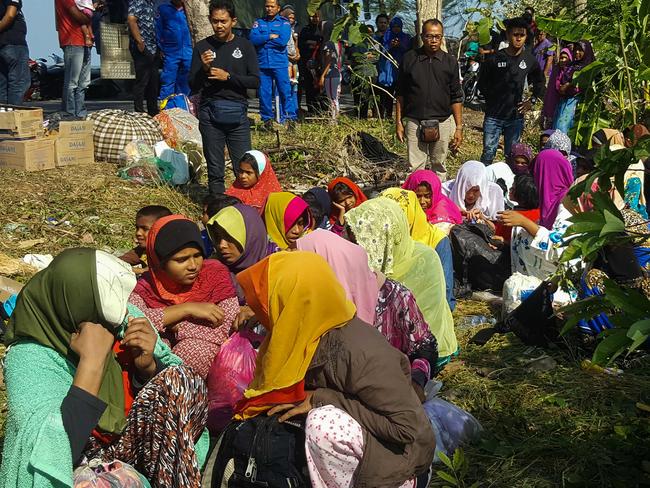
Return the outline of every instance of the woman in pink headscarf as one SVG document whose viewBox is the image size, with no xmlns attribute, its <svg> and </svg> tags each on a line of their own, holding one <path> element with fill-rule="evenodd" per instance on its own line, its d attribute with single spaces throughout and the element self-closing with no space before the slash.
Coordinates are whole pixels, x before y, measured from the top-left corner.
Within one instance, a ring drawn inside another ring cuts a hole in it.
<svg viewBox="0 0 650 488">
<path fill-rule="evenodd" d="M 399 283 L 371 270 L 368 264 L 368 255 L 363 248 L 344 239 L 329 231 L 319 229 L 299 239 L 296 244 L 298 250 L 314 252 L 324 258 L 333 270 L 337 278 L 345 290 L 348 297 L 356 306 L 358 318 L 378 329 L 386 338 L 390 344 L 408 356 L 412 363 L 412 379 L 422 387 L 435 372 L 438 356 L 436 339 L 431 332 L 411 291 Z"/>
<path fill-rule="evenodd" d="M 402 188 L 415 192 L 429 222 L 447 231 L 454 225 L 461 224 L 463 220 L 460 210 L 454 202 L 442 193 L 442 183 L 436 173 L 430 170 L 417 170 L 410 175 L 406 180 Z"/>
<path fill-rule="evenodd" d="M 500 220 L 507 226 L 514 227 L 512 243 L 512 271 L 536 277 L 542 280 L 555 273 L 563 250 L 562 245 L 564 233 L 569 226 L 571 214 L 562 203 L 574 181 L 572 166 L 561 152 L 555 149 L 546 149 L 539 153 L 536 160 L 534 176 L 539 193 L 540 209 L 540 220 L 539 225 L 516 211 L 505 211 L 500 213 Z"/>
</svg>

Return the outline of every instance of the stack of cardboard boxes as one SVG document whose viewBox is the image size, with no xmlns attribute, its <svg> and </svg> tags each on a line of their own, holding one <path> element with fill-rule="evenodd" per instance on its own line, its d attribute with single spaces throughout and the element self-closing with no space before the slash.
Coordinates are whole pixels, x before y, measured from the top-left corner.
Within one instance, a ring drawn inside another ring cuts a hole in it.
<svg viewBox="0 0 650 488">
<path fill-rule="evenodd" d="M 36 171 L 71 165 L 92 163 L 94 160 L 93 121 L 72 121 L 60 122 L 58 132 L 51 133 L 46 137 L 43 121 L 43 112 L 41 108 L 23 107 L 0 105 L 0 167 L 14 168 L 29 171 Z"/>
</svg>

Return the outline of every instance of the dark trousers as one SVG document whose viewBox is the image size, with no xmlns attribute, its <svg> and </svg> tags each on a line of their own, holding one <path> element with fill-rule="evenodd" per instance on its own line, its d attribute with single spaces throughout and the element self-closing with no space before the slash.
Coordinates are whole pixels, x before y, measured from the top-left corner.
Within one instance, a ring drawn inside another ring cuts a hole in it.
<svg viewBox="0 0 650 488">
<path fill-rule="evenodd" d="M 236 113 L 237 104 L 220 100 L 204 103 L 201 107 L 199 113 L 199 127 L 202 137 L 204 154 L 206 159 L 208 172 L 208 187 L 211 195 L 225 193 L 225 147 L 227 146 L 233 167 L 233 171 L 237 172 L 239 161 L 246 151 L 251 150 L 251 134 L 246 105 L 241 103 L 241 113 Z"/>
<path fill-rule="evenodd" d="M 134 110 L 137 112 L 146 112 L 151 116 L 155 116 L 159 111 L 158 103 L 159 83 L 159 56 L 150 53 L 148 50 L 141 52 L 133 45 L 130 50 L 133 57 L 136 77 L 135 84 L 133 88 L 134 100 Z M 145 109 L 145 100 L 147 109 Z"/>
<path fill-rule="evenodd" d="M 370 100 L 372 95 L 371 88 L 367 80 L 357 77 L 353 75 L 351 82 L 351 88 L 355 106 L 357 110 L 357 116 L 363 119 L 367 119 Z"/>
<path fill-rule="evenodd" d="M 376 91 L 379 92 L 379 110 L 381 118 L 388 119 L 392 119 L 394 100 L 393 96 L 395 92 L 395 86 L 387 87 L 382 86 L 382 87 Z"/>
<path fill-rule="evenodd" d="M 307 67 L 305 63 L 300 66 L 300 78 L 299 83 L 302 93 L 304 93 L 306 101 L 307 109 L 311 114 L 322 109 L 322 106 L 319 101 L 320 91 L 314 84 L 314 78 L 311 71 Z"/>
</svg>

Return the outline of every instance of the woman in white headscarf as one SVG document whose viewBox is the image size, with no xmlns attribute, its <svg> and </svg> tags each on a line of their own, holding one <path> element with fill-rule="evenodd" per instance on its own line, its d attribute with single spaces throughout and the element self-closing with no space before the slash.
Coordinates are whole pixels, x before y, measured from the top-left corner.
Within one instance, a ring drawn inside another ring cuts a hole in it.
<svg viewBox="0 0 650 488">
<path fill-rule="evenodd" d="M 481 162 L 472 160 L 463 164 L 460 168 L 455 179 L 447 182 L 443 185 L 443 190 L 446 194 L 459 208 L 465 220 L 485 223 L 493 227 L 492 220 L 497 220 L 497 213 L 504 210 L 504 201 L 503 190 L 495 183 L 489 181 L 486 166 Z"/>
</svg>

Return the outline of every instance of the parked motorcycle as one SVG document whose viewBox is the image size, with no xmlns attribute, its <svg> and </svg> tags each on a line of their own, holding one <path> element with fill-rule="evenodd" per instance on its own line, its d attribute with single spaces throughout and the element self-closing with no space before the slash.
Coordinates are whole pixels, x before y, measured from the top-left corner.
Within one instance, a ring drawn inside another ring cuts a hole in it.
<svg viewBox="0 0 650 488">
<path fill-rule="evenodd" d="M 463 57 L 461 65 L 461 83 L 464 96 L 464 102 L 467 104 L 479 104 L 483 102 L 482 98 L 479 91 L 478 84 L 480 65 L 479 61 L 471 57 Z"/>
</svg>

